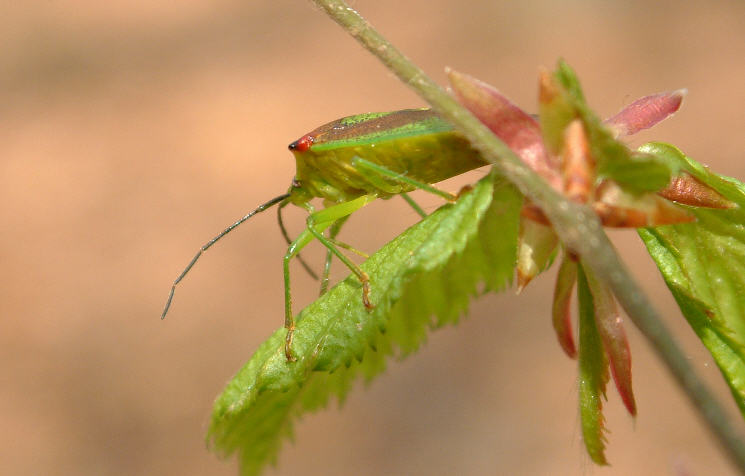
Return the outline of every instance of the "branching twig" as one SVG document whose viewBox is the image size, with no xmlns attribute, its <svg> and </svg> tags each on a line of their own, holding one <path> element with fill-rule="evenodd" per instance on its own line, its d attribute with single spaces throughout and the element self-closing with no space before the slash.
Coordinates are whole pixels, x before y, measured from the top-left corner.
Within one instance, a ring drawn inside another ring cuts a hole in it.
<svg viewBox="0 0 745 476">
<path fill-rule="evenodd" d="M 320 6 L 338 23 L 400 78 L 467 137 L 478 150 L 529 198 L 543 210 L 565 245 L 581 256 L 586 264 L 611 287 L 618 300 L 634 323 L 649 340 L 717 437 L 736 466 L 745 474 L 745 445 L 718 401 L 694 372 L 647 297 L 632 278 L 620 260 L 597 219 L 589 209 L 571 203 L 546 184 L 534 173 L 502 142 L 471 114 L 406 58 L 357 13 L 342 0 L 313 0 Z"/>
</svg>

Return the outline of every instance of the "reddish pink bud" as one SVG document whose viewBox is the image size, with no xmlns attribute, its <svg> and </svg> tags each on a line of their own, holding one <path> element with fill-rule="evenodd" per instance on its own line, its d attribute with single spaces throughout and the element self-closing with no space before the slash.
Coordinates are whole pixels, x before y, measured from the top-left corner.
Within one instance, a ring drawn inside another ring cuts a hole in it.
<svg viewBox="0 0 745 476">
<path fill-rule="evenodd" d="M 683 99 L 687 92 L 684 88 L 675 91 L 665 92 L 643 97 L 635 101 L 626 107 L 614 116 L 606 120 L 605 124 L 615 131 L 617 136 L 622 136 L 631 135 L 655 125 L 673 114 L 679 109 Z"/>
</svg>

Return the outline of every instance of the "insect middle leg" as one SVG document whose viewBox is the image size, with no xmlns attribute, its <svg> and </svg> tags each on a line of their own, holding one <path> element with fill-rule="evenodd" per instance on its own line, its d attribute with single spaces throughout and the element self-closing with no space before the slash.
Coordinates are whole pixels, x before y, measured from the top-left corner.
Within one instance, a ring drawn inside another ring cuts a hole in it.
<svg viewBox="0 0 745 476">
<path fill-rule="evenodd" d="M 356 199 L 329 207 L 316 212 L 310 204 L 303 205 L 310 213 L 307 220 L 307 227 L 289 246 L 283 261 L 283 270 L 285 293 L 285 326 L 288 330 L 285 341 L 285 354 L 288 361 L 296 361 L 291 349 L 295 326 L 295 321 L 292 311 L 289 264 L 292 258 L 296 257 L 302 248 L 316 238 L 329 252 L 337 256 L 358 278 L 362 284 L 362 297 L 365 307 L 369 309 L 373 307 L 369 299 L 369 277 L 362 269 L 343 254 L 332 241 L 323 235 L 324 231 L 338 222 L 344 219 L 373 200 L 378 198 L 374 195 L 366 195 Z"/>
<path fill-rule="evenodd" d="M 331 267 L 333 254 L 330 249 L 327 249 L 321 280 L 321 285 L 319 295 L 323 295 L 328 290 L 330 270 Z M 335 240 L 343 225 L 347 221 L 348 215 L 334 222 L 328 231 L 329 235 L 328 238 L 336 244 L 339 245 Z"/>
</svg>

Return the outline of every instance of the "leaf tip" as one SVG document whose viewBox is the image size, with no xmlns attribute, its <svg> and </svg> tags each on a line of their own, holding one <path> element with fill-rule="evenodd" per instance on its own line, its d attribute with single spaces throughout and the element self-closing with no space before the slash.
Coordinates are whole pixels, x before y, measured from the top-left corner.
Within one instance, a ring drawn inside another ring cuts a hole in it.
<svg viewBox="0 0 745 476">
<path fill-rule="evenodd" d="M 518 269 L 516 274 L 517 276 L 516 295 L 520 295 L 525 288 L 533 279 L 534 275 L 526 274 L 522 272 Z"/>
<path fill-rule="evenodd" d="M 672 91 L 671 95 L 674 96 L 681 98 L 679 99 L 681 100 L 686 97 L 688 93 L 688 89 L 686 88 L 681 88 L 676 90 Z"/>
<path fill-rule="evenodd" d="M 546 68 L 541 68 L 539 72 L 539 104 L 548 104 L 552 102 L 555 97 L 559 95 L 559 91 L 550 72 Z"/>
</svg>

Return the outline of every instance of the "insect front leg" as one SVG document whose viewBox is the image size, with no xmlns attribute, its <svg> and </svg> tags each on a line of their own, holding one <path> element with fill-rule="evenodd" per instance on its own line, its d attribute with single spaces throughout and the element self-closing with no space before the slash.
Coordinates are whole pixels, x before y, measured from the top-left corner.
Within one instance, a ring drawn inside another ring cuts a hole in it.
<svg viewBox="0 0 745 476">
<path fill-rule="evenodd" d="M 287 252 L 283 259 L 283 269 L 285 308 L 285 321 L 284 325 L 287 330 L 285 342 L 285 354 L 287 361 L 292 362 L 296 360 L 291 350 L 291 346 L 295 329 L 295 322 L 292 310 L 292 305 L 290 281 L 290 272 L 289 265 L 292 258 L 296 257 L 302 248 L 312 241 L 313 236 L 306 228 L 288 247 Z"/>
<path fill-rule="evenodd" d="M 286 242 L 289 247 L 292 241 L 289 235 L 285 226 L 282 214 L 283 208 L 291 202 L 287 201 L 287 202 L 281 204 L 277 209 L 277 218 L 279 227 L 282 235 Z M 313 279 L 318 280 L 318 277 L 309 264 L 304 260 L 302 256 L 298 254 L 297 258 L 305 270 Z"/>
</svg>

